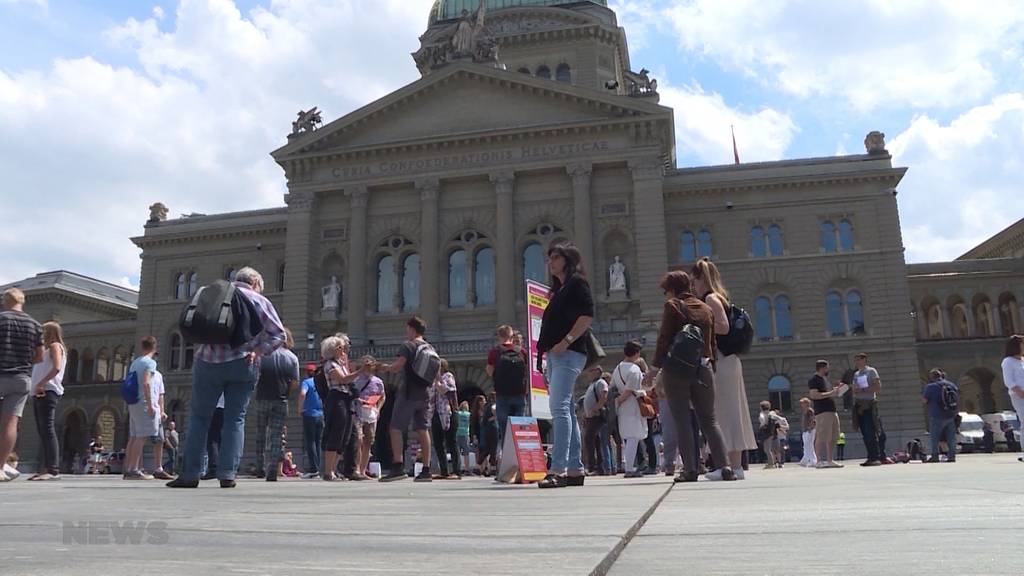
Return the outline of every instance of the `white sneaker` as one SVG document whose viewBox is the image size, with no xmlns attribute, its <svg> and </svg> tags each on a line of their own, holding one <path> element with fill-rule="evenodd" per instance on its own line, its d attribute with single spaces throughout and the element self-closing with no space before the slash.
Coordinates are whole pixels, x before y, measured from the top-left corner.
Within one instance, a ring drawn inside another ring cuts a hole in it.
<svg viewBox="0 0 1024 576">
<path fill-rule="evenodd" d="M 741 468 L 733 468 L 733 470 L 736 480 L 744 480 L 745 478 L 745 474 L 743 469 Z"/>
<path fill-rule="evenodd" d="M 14 480 L 18 478 L 21 474 L 18 470 L 8 464 L 5 463 L 3 467 L 3 471 L 7 476 L 9 480 Z"/>
<path fill-rule="evenodd" d="M 711 472 L 704 474 L 704 478 L 709 481 L 723 481 L 723 468 L 719 468 Z M 733 472 L 735 479 L 739 479 L 740 477 L 734 470 Z"/>
</svg>

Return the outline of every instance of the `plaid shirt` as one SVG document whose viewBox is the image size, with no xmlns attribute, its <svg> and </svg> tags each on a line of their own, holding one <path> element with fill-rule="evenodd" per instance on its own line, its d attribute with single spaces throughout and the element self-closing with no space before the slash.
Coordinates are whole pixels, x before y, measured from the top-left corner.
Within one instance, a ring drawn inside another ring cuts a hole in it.
<svg viewBox="0 0 1024 576">
<path fill-rule="evenodd" d="M 285 340 L 284 327 L 273 305 L 267 298 L 253 290 L 249 285 L 241 282 L 234 282 L 235 287 L 241 291 L 242 295 L 249 299 L 257 311 L 263 330 L 251 341 L 237 348 L 232 348 L 228 345 L 200 345 L 196 352 L 196 358 L 206 363 L 219 364 L 230 362 L 244 357 L 254 350 L 259 356 L 268 355 L 282 346 Z"/>
</svg>

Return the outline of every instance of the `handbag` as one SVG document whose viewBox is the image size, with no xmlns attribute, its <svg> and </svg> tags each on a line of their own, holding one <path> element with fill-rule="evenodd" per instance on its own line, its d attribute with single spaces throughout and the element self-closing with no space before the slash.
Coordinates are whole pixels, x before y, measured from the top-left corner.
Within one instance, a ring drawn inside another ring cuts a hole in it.
<svg viewBox="0 0 1024 576">
<path fill-rule="evenodd" d="M 586 351 L 586 362 L 584 370 L 591 368 L 603 360 L 606 356 L 604 349 L 594 334 L 592 330 L 588 329 L 586 333 L 583 337 Z"/>
<path fill-rule="evenodd" d="M 644 395 L 646 396 L 637 396 L 636 399 L 641 417 L 645 419 L 652 419 L 656 417 L 656 410 L 653 401 L 650 396 Z M 616 370 L 620 380 L 625 386 L 625 380 L 622 376 L 620 371 L 621 369 L 621 363 Z"/>
</svg>

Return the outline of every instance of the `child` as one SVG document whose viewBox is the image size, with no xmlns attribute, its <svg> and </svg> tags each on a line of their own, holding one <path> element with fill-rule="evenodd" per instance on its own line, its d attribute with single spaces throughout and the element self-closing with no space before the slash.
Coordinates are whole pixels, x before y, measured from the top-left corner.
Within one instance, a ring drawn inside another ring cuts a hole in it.
<svg viewBox="0 0 1024 576">
<path fill-rule="evenodd" d="M 291 451 L 287 451 L 282 459 L 281 468 L 282 475 L 288 477 L 298 477 L 299 472 L 293 461 L 293 455 Z"/>
</svg>

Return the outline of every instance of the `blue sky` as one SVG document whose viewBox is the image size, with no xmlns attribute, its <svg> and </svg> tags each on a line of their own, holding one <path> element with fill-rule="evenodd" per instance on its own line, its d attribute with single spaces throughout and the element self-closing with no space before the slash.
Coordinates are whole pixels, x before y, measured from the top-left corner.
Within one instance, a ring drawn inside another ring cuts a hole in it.
<svg viewBox="0 0 1024 576">
<path fill-rule="evenodd" d="M 140 234 L 151 203 L 162 200 L 175 216 L 282 205 L 284 178 L 267 154 L 282 143 L 296 110 L 318 104 L 328 118 L 338 117 L 418 78 L 410 55 L 424 29 L 431 0 L 195 0 L 68 2 L 61 0 L 0 0 L 0 196 L 18 216 L 0 232 L 0 246 L 10 255 L 0 273 L 0 284 L 50 269 L 67 268 L 113 281 L 138 284 L 139 254 L 127 238 Z M 990 0 L 982 5 L 950 0 L 872 0 L 821 2 L 810 0 L 611 0 L 627 31 L 633 68 L 649 68 L 660 83 L 663 104 L 675 107 L 679 166 L 731 163 L 730 125 L 734 125 L 742 162 L 861 153 L 866 132 L 882 130 L 897 165 L 909 167 L 899 198 L 908 261 L 949 260 L 1024 215 L 1020 199 L 1024 129 L 1024 6 L 1013 0 Z M 44 221 L 50 232 L 37 232 Z"/>
</svg>

